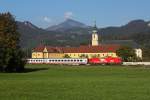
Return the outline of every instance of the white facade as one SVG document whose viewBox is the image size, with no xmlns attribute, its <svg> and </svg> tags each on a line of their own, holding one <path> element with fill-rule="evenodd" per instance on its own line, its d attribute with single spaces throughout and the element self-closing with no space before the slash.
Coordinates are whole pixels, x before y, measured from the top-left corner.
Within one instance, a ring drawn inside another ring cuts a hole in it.
<svg viewBox="0 0 150 100">
<path fill-rule="evenodd" d="M 98 40 L 98 34 L 96 30 L 94 30 L 92 34 L 92 46 L 98 46 L 99 45 Z"/>
<path fill-rule="evenodd" d="M 142 59 L 142 49 L 135 49 L 135 52 L 137 57 Z"/>
</svg>

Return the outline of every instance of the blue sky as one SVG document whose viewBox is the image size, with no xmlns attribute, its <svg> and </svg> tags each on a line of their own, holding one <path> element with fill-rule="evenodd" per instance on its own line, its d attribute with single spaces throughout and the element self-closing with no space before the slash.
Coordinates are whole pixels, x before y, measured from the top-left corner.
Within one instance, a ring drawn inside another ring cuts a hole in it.
<svg viewBox="0 0 150 100">
<path fill-rule="evenodd" d="M 98 27 L 114 26 L 118 26 L 126 24 L 128 21 L 138 19 L 143 19 L 147 21 L 150 20 L 150 0 L 0 0 L 0 12 L 5 12 L 9 11 L 10 12 L 15 16 L 17 20 L 22 21 L 30 21 L 34 24 L 40 27 L 45 28 L 49 26 L 57 24 L 63 21 L 68 18 L 71 18 L 79 21 L 84 23 L 88 25 L 93 25 L 95 19 L 97 21 Z"/>
</svg>

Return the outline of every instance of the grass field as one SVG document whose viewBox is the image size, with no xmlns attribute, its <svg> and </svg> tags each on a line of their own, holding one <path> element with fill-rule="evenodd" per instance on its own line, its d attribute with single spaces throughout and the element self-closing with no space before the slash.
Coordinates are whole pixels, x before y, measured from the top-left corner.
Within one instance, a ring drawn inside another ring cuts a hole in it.
<svg viewBox="0 0 150 100">
<path fill-rule="evenodd" d="M 75 66 L 67 66 L 33 65 L 27 65 L 26 68 L 28 68 L 25 73 L 0 73 L 0 100 L 150 100 L 150 68 L 148 67 L 134 67 L 112 66 L 79 66 L 81 67 Z"/>
</svg>

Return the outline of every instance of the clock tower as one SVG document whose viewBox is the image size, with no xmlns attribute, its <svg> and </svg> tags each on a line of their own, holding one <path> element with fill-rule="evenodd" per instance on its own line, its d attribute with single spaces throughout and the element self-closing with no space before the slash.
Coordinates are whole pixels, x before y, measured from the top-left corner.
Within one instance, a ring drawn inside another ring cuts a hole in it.
<svg viewBox="0 0 150 100">
<path fill-rule="evenodd" d="M 95 24 L 94 28 L 92 32 L 92 46 L 98 46 L 99 45 L 98 40 L 98 33 L 96 23 L 96 21 Z"/>
</svg>

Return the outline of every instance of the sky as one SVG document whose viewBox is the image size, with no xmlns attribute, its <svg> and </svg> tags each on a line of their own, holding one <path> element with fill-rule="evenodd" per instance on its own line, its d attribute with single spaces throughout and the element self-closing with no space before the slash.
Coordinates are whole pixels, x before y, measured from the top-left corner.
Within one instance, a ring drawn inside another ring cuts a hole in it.
<svg viewBox="0 0 150 100">
<path fill-rule="evenodd" d="M 129 21 L 139 19 L 143 19 L 147 21 L 150 21 L 150 0 L 0 0 L 0 12 L 8 12 L 8 11 L 13 14 L 17 21 L 29 21 L 41 28 L 46 28 L 50 26 L 55 25 L 69 18 L 79 21 L 88 25 L 93 25 L 95 20 L 96 20 L 98 28 L 99 27 L 116 26 L 120 26 L 128 23 Z"/>
</svg>

